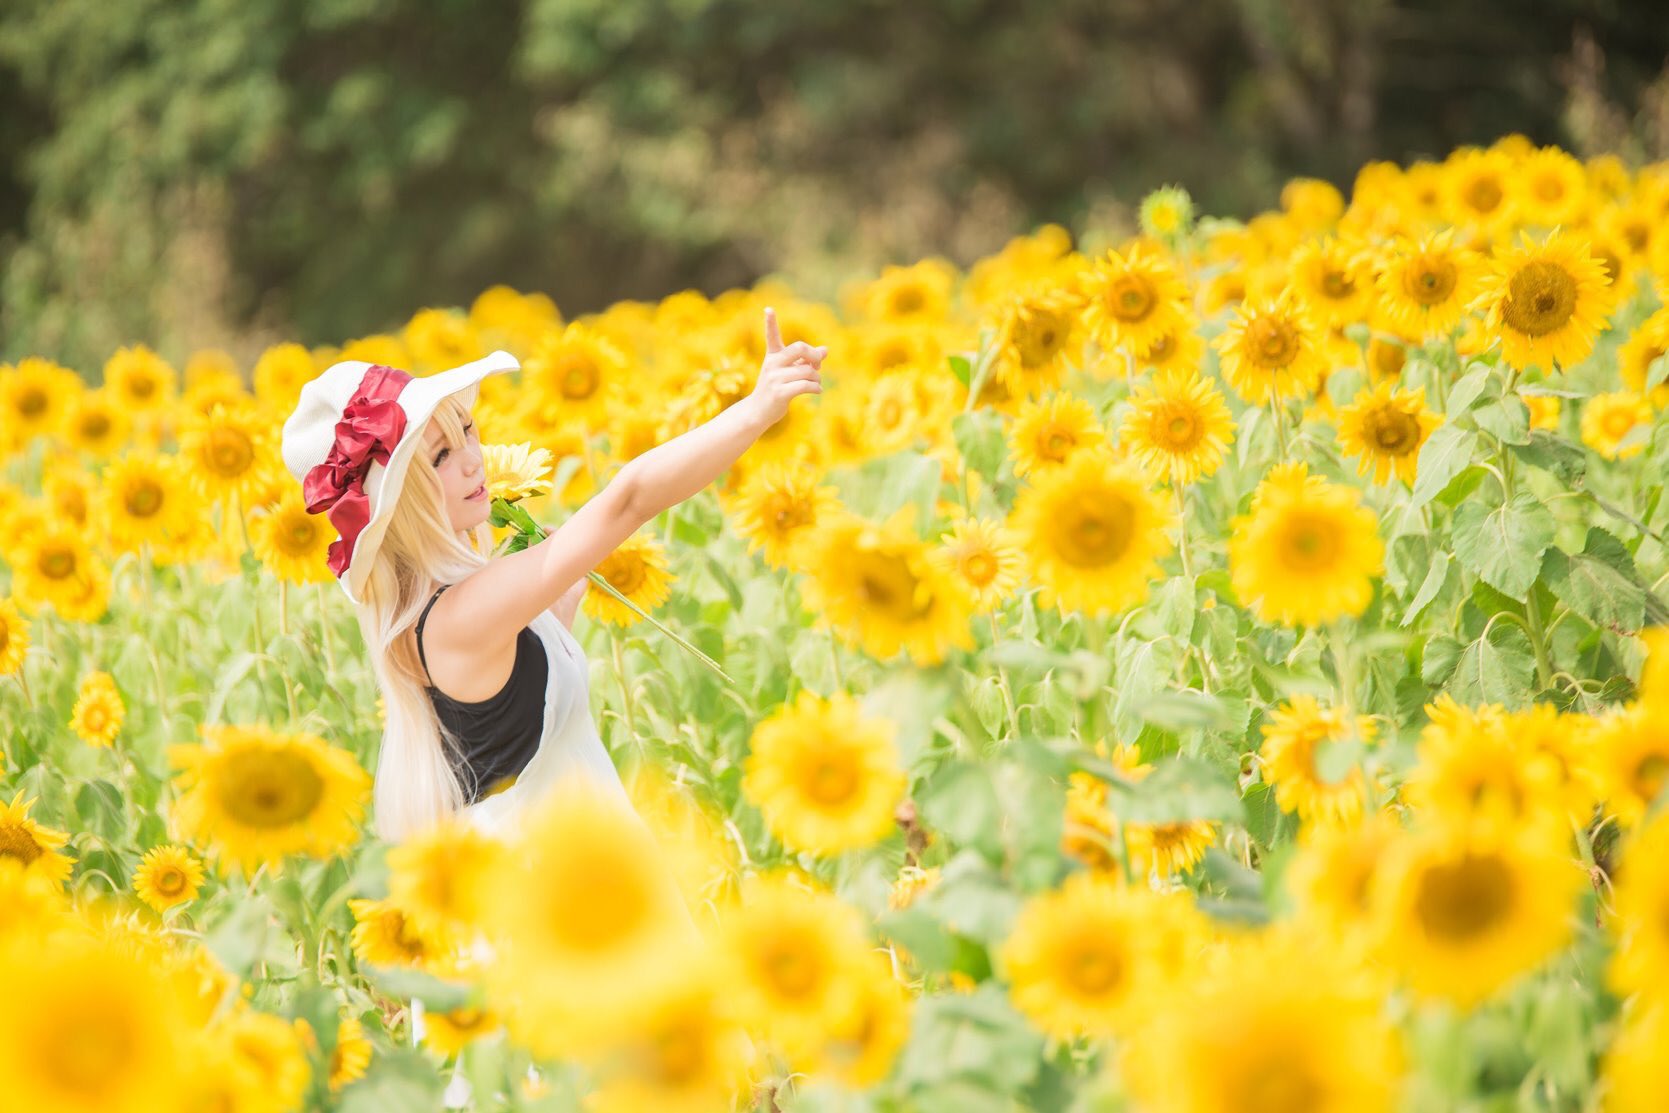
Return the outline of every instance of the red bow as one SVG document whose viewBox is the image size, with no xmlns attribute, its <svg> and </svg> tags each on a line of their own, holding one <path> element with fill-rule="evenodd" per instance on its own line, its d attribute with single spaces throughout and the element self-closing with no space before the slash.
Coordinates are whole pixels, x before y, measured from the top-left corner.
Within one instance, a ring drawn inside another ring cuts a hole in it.
<svg viewBox="0 0 1669 1113">
<path fill-rule="evenodd" d="M 396 398 L 412 377 L 404 371 L 381 365 L 369 367 L 335 428 L 335 441 L 324 462 L 309 470 L 302 487 L 308 513 L 325 512 L 340 536 L 328 549 L 328 565 L 339 578 L 350 564 L 355 541 L 370 519 L 370 506 L 364 483 L 372 461 L 385 465 L 405 429 L 406 415 Z"/>
</svg>

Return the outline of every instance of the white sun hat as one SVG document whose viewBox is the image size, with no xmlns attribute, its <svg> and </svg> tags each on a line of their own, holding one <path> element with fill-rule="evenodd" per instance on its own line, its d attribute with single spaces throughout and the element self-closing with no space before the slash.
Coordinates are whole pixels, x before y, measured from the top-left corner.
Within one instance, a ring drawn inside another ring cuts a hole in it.
<svg viewBox="0 0 1669 1113">
<path fill-rule="evenodd" d="M 298 403 L 283 427 L 281 450 L 286 467 L 302 485 L 307 512 L 325 513 L 341 537 L 330 545 L 329 565 L 350 598 L 357 602 L 399 496 L 410 459 L 422 440 L 422 429 L 441 401 L 456 394 L 465 406 L 473 405 L 484 376 L 518 369 L 520 363 L 509 352 L 499 350 L 472 362 L 421 379 L 396 368 L 355 360 L 337 362 L 302 387 Z"/>
</svg>

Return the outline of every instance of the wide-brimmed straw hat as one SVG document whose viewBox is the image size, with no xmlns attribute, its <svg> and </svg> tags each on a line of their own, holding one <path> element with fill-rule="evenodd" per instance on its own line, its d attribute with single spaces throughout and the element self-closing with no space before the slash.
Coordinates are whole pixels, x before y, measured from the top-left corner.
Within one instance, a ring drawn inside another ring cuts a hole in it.
<svg viewBox="0 0 1669 1113">
<path fill-rule="evenodd" d="M 517 358 L 500 349 L 472 362 L 421 379 L 396 368 L 355 360 L 337 362 L 303 387 L 296 408 L 283 427 L 281 452 L 287 468 L 302 485 L 306 508 L 309 513 L 325 513 L 341 537 L 330 545 L 328 563 L 349 597 L 357 602 L 399 496 L 410 459 L 420 444 L 422 427 L 443 400 L 456 395 L 466 407 L 473 404 L 484 376 L 519 368 Z"/>
</svg>

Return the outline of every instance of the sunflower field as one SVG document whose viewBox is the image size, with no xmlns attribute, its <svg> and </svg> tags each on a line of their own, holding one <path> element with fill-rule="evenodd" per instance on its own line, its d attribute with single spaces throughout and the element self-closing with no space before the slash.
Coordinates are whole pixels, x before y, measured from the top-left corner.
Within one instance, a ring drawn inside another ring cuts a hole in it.
<svg viewBox="0 0 1669 1113">
<path fill-rule="evenodd" d="M 1132 1111 L 1661 1110 L 1669 1080 L 1669 608 L 1669 518 L 1659 478 L 1669 466 L 1669 167 L 1574 156 L 1512 136 L 1429 163 L 1364 165 L 1347 195 L 1321 180 L 1289 181 L 1274 208 L 1245 221 L 1203 217 L 1174 185 L 1141 201 L 1138 232 L 1090 244 L 1048 225 L 963 269 L 933 258 L 852 282 L 832 306 L 769 282 L 710 298 L 690 291 L 568 320 L 548 298 L 502 287 L 335 347 L 271 346 L 249 369 L 210 349 L 173 364 L 140 343 L 73 371 L 40 354 L 0 368 L 0 986 L 0 1108 L 19 1111 L 478 1110 Z M 391 846 L 370 833 L 381 707 L 353 609 L 325 568 L 331 533 L 278 460 L 278 433 L 305 382 L 342 357 L 433 373 L 504 347 L 523 369 L 486 380 L 476 406 L 494 494 L 552 528 L 636 458 L 747 395 L 762 357 L 766 305 L 787 339 L 829 345 L 822 395 L 801 399 L 714 485 L 662 515 L 600 565 L 574 629 L 588 652 L 590 704 L 637 814 L 560 792 L 512 844 L 452 822 Z"/>
</svg>

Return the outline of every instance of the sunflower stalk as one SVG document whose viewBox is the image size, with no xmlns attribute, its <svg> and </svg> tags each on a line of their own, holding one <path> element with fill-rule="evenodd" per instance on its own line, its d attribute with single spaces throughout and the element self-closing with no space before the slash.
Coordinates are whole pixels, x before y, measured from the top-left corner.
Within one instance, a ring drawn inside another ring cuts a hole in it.
<svg viewBox="0 0 1669 1113">
<path fill-rule="evenodd" d="M 523 508 L 504 498 L 494 498 L 490 519 L 493 526 L 509 526 L 516 531 L 505 543 L 504 552 L 513 553 L 545 539 L 548 534 Z M 648 613 L 612 586 L 594 570 L 587 573 L 589 580 L 657 629 L 669 639 L 688 652 L 730 686 L 739 690 L 739 686 L 716 661 Z"/>
</svg>

